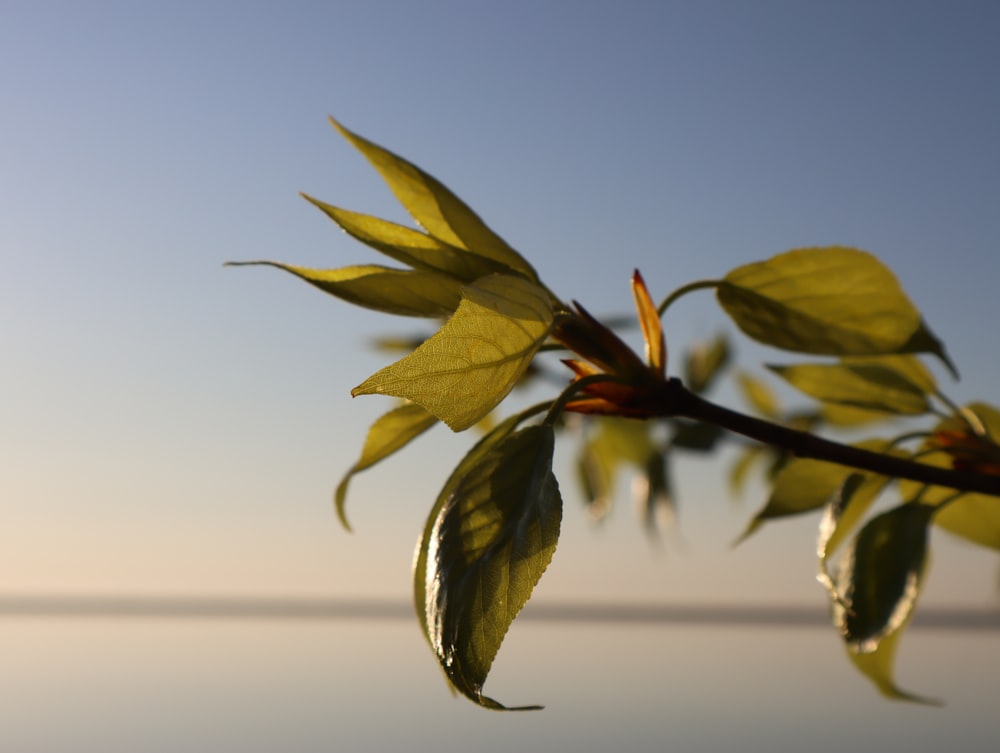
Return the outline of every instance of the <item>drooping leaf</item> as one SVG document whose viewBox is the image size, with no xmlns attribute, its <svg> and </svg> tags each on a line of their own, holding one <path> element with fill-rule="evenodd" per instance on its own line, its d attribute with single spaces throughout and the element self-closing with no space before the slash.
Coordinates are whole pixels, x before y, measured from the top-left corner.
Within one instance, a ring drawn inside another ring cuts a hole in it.
<svg viewBox="0 0 1000 753">
<path fill-rule="evenodd" d="M 900 491 L 905 499 L 918 499 L 926 505 L 940 505 L 947 502 L 934 518 L 935 525 L 955 535 L 982 546 L 1000 550 L 1000 498 L 980 493 L 965 493 L 957 498 L 955 489 L 935 486 L 925 489 L 918 482 L 900 481 Z M 995 442 L 1000 438 L 1000 410 L 988 404 L 976 402 L 965 407 L 982 426 L 991 440 Z M 943 467 L 952 466 L 953 457 L 941 451 L 923 456 L 920 462 Z M 963 425 L 955 419 L 946 419 L 935 428 L 934 432 L 959 428 Z"/>
<path fill-rule="evenodd" d="M 863 363 L 820 364 L 802 364 L 786 366 L 768 365 L 769 369 L 806 394 L 819 400 L 866 409 L 906 415 L 917 415 L 925 413 L 930 409 L 926 390 L 889 365 L 873 362 Z"/>
<path fill-rule="evenodd" d="M 615 484 L 623 465 L 643 473 L 651 455 L 660 454 L 650 434 L 650 423 L 612 416 L 601 416 L 592 419 L 578 456 L 577 463 L 589 511 L 595 519 L 601 519 L 610 511 Z"/>
<path fill-rule="evenodd" d="M 345 508 L 348 485 L 354 475 L 372 466 L 401 449 L 436 423 L 437 419 L 421 407 L 412 403 L 405 403 L 389 411 L 374 422 L 368 432 L 360 457 L 342 478 L 335 491 L 335 508 L 340 522 L 346 529 L 350 530 Z"/>
<path fill-rule="evenodd" d="M 422 630 L 429 643 L 431 639 L 427 613 L 426 580 L 428 561 L 428 554 L 431 548 L 431 537 L 435 530 L 435 523 L 441 511 L 451 498 L 460 483 L 496 446 L 516 430 L 520 423 L 548 405 L 536 405 L 518 414 L 512 415 L 491 429 L 474 445 L 455 468 L 441 490 L 429 515 L 415 553 L 413 566 L 414 578 L 414 604 Z"/>
<path fill-rule="evenodd" d="M 891 479 L 878 475 L 852 472 L 845 479 L 842 485 L 831 497 L 827 504 L 820 524 L 817 545 L 818 567 L 818 578 L 831 592 L 835 593 L 834 581 L 829 574 L 829 561 L 868 511 L 875 500 L 888 484 Z"/>
<path fill-rule="evenodd" d="M 482 687 L 506 633 L 549 564 L 558 539 L 562 505 L 557 482 L 552 472 L 553 432 L 549 424 L 528 427 L 501 439 L 471 465 L 434 518 L 428 538 L 424 577 L 425 616 L 432 647 L 453 686 L 477 704 L 496 709 L 507 708 L 482 693 Z"/>
<path fill-rule="evenodd" d="M 954 371 L 942 345 L 928 328 L 890 270 L 871 254 L 852 248 L 828 247 L 793 250 L 764 261 L 738 267 L 727 274 L 717 287 L 717 297 L 723 308 L 745 334 L 763 343 L 788 350 L 821 355 L 859 356 L 921 352 L 934 353 Z"/>
<path fill-rule="evenodd" d="M 488 414 L 512 389 L 547 336 L 553 321 L 553 313 L 549 297 L 541 288 L 524 279 L 495 274 L 464 288 L 462 300 L 456 312 L 439 331 L 409 355 L 374 374 L 353 390 L 351 395 L 384 394 L 404 398 L 420 405 L 456 431 L 464 430 Z"/>
<path fill-rule="evenodd" d="M 748 475 L 755 464 L 764 457 L 768 450 L 766 446 L 758 444 L 751 444 L 744 448 L 738 458 L 734 460 L 728 475 L 728 486 L 731 493 L 735 495 L 742 494 Z"/>
<path fill-rule="evenodd" d="M 893 657 L 898 639 L 911 618 L 921 587 L 927 559 L 927 533 L 935 508 L 926 505 L 904 504 L 875 517 L 863 527 L 844 556 L 836 580 L 836 597 L 833 601 L 834 623 L 844 638 L 849 655 L 857 667 L 871 679 L 883 694 L 896 699 L 919 701 L 925 700 L 899 689 L 893 678 Z"/>
<path fill-rule="evenodd" d="M 372 216 L 349 211 L 326 203 L 302 193 L 302 196 L 322 211 L 352 237 L 398 261 L 414 268 L 440 272 L 454 277 L 463 282 L 470 282 L 487 275 L 507 271 L 507 267 L 490 259 L 450 245 L 418 230 Z"/>
<path fill-rule="evenodd" d="M 402 270 L 376 265 L 361 265 L 325 270 L 313 269 L 267 261 L 229 263 L 233 266 L 265 265 L 282 269 L 326 292 L 350 303 L 388 313 L 416 317 L 444 317 L 452 313 L 458 305 L 461 297 L 461 283 L 455 279 L 439 273 L 422 270 Z"/>
<path fill-rule="evenodd" d="M 464 249 L 501 264 L 511 272 L 537 283 L 537 275 L 529 263 L 496 234 L 462 201 L 436 179 L 406 160 L 350 131 L 330 117 L 331 124 L 372 163 L 400 202 L 417 222 L 433 237 L 449 245 Z"/>
<path fill-rule="evenodd" d="M 834 463 L 806 458 L 792 458 L 783 467 L 774 480 L 768 500 L 762 509 L 756 514 L 738 541 L 746 539 L 768 520 L 795 515 L 819 509 L 827 505 L 834 496 L 839 494 L 844 483 L 853 472 L 851 468 Z M 878 452 L 883 451 L 887 444 L 884 440 L 873 439 L 860 442 L 856 446 Z"/>
<path fill-rule="evenodd" d="M 740 371 L 737 375 L 737 383 L 740 388 L 745 399 L 758 413 L 767 418 L 777 419 L 781 413 L 778 401 L 772 390 L 760 379 L 746 372 Z"/>
</svg>

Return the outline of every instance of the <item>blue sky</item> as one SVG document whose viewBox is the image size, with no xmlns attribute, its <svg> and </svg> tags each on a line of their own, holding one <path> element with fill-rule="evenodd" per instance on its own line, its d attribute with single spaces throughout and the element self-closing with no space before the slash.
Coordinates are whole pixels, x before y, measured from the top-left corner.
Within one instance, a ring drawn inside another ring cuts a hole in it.
<svg viewBox="0 0 1000 753">
<path fill-rule="evenodd" d="M 0 489 L 3 590 L 379 594 L 407 597 L 412 545 L 437 489 L 468 441 L 439 428 L 410 452 L 355 480 L 351 502 L 354 535 L 339 530 L 329 501 L 332 488 L 357 455 L 367 425 L 387 407 L 378 397 L 351 401 L 348 391 L 386 361 L 365 344 L 373 334 L 421 332 L 413 323 L 354 310 L 270 269 L 222 269 L 225 260 L 266 258 L 317 267 L 375 261 L 297 196 L 301 190 L 340 206 L 406 221 L 377 176 L 326 124 L 327 115 L 416 162 L 448 184 L 536 266 L 551 288 L 599 313 L 628 311 L 630 270 L 640 267 L 657 298 L 678 285 L 795 247 L 837 243 L 867 248 L 890 264 L 957 362 L 964 380 L 946 388 L 955 399 L 994 398 L 998 366 L 989 332 L 997 313 L 1000 171 L 999 7 L 990 2 L 665 2 L 73 3 L 12 1 L 0 31 L 0 87 L 5 117 L 0 149 L 0 346 Z M 693 462 L 680 471 L 684 551 L 650 552 L 624 506 L 607 527 L 593 532 L 575 503 L 572 477 L 562 472 L 567 521 L 545 593 L 589 597 L 799 600 L 822 596 L 812 581 L 812 522 L 789 524 L 731 553 L 727 547 L 759 500 L 734 510 L 725 494 L 721 466 Z M 987 598 L 994 559 L 955 546 L 938 564 L 941 597 Z M 707 292 L 677 306 L 665 320 L 672 353 L 726 326 Z M 773 354 L 738 341 L 738 350 L 748 367 Z M 972 564 L 984 572 L 955 585 Z"/>
</svg>

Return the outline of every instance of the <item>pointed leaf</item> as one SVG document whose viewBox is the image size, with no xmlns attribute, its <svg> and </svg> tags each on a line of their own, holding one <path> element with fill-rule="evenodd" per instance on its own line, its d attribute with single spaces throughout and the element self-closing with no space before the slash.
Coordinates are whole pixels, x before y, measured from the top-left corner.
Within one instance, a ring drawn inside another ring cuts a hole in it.
<svg viewBox="0 0 1000 753">
<path fill-rule="evenodd" d="M 352 391 L 352 395 L 385 394 L 408 399 L 422 406 L 456 431 L 464 430 L 484 417 L 506 396 L 528 367 L 533 357 L 547 336 L 553 320 L 551 303 L 545 291 L 528 281 L 510 276 L 494 275 L 464 288 L 462 301 L 455 313 L 438 332 L 409 355 L 373 375 Z"/>
<path fill-rule="evenodd" d="M 707 391 L 729 361 L 730 353 L 728 341 L 723 335 L 718 335 L 709 343 L 699 343 L 689 349 L 686 355 L 683 372 L 683 381 L 690 390 L 699 394 Z"/>
<path fill-rule="evenodd" d="M 415 553 L 413 566 L 414 576 L 414 603 L 420 624 L 427 640 L 431 641 L 429 623 L 427 614 L 426 583 L 427 561 L 436 519 L 462 481 L 498 444 L 515 431 L 519 424 L 537 411 L 539 405 L 509 417 L 493 428 L 476 443 L 455 468 L 444 485 L 429 515 Z"/>
<path fill-rule="evenodd" d="M 763 343 L 788 350 L 816 354 L 855 356 L 920 352 L 934 353 L 953 369 L 941 343 L 932 334 L 890 270 L 869 253 L 852 248 L 830 247 L 798 249 L 732 270 L 716 288 L 720 304 L 745 334 Z"/>
<path fill-rule="evenodd" d="M 504 265 L 460 248 L 454 247 L 418 230 L 375 217 L 339 208 L 302 194 L 305 198 L 322 211 L 352 237 L 398 261 L 415 268 L 444 273 L 465 282 L 471 282 L 481 277 L 508 270 Z"/>
<path fill-rule="evenodd" d="M 426 560 L 425 584 L 426 614 L 431 644 L 445 672 L 455 688 L 480 705 L 497 709 L 506 708 L 482 693 L 482 687 L 509 626 L 526 602 L 550 561 L 558 539 L 562 505 L 557 483 L 551 469 L 554 435 L 550 424 L 529 427 L 504 438 L 470 468 L 433 520 Z"/>
<path fill-rule="evenodd" d="M 436 179 L 406 160 L 352 132 L 330 117 L 331 124 L 356 148 L 364 155 L 379 172 L 399 201 L 413 217 L 430 235 L 447 244 L 470 251 L 504 265 L 508 270 L 532 281 L 537 281 L 537 276 L 531 265 L 495 233 L 464 203 Z"/>
<path fill-rule="evenodd" d="M 461 284 L 453 278 L 435 272 L 394 269 L 376 265 L 362 265 L 324 270 L 312 269 L 268 261 L 230 263 L 231 266 L 265 265 L 285 270 L 324 291 L 352 304 L 393 314 L 418 317 L 443 317 L 452 313 L 458 305 L 461 297 Z"/>
<path fill-rule="evenodd" d="M 806 394 L 819 400 L 871 410 L 875 410 L 907 415 L 918 415 L 927 412 L 930 408 L 926 391 L 891 366 L 875 363 L 844 363 L 840 364 L 802 364 L 786 366 L 768 365 L 769 369 Z"/>
<path fill-rule="evenodd" d="M 770 387 L 761 380 L 750 374 L 742 371 L 737 374 L 737 383 L 741 390 L 744 397 L 751 406 L 762 416 L 773 419 L 777 419 L 781 411 L 776 397 Z"/>
<path fill-rule="evenodd" d="M 833 601 L 834 623 L 841 632 L 852 660 L 887 696 L 912 700 L 920 699 L 898 689 L 892 677 L 892 660 L 897 640 L 911 617 L 921 588 L 927 557 L 927 535 L 934 508 L 926 505 L 904 504 L 875 517 L 864 526 L 843 558 L 836 582 L 837 598 Z"/>
<path fill-rule="evenodd" d="M 401 449 L 436 423 L 437 419 L 421 407 L 412 403 L 406 403 L 395 408 L 382 416 L 373 423 L 369 430 L 359 459 L 349 470 L 338 485 L 335 492 L 335 506 L 340 523 L 350 531 L 345 509 L 347 489 L 352 476 L 372 466 Z"/>
<path fill-rule="evenodd" d="M 822 508 L 840 491 L 847 478 L 853 473 L 853 469 L 834 463 L 804 458 L 792 458 L 784 466 L 774 480 L 767 503 L 755 516 L 739 540 L 743 540 L 753 533 L 767 520 L 799 514 Z M 861 441 L 856 446 L 875 451 L 883 451 L 887 444 L 884 440 L 874 440 Z"/>
<path fill-rule="evenodd" d="M 982 546 L 1000 550 L 1000 499 L 986 494 L 966 493 L 955 499 L 955 489 L 934 486 L 926 489 L 916 482 L 900 481 L 900 492 L 905 499 L 919 498 L 921 502 L 930 505 L 938 505 L 947 502 L 934 518 L 935 525 L 955 535 Z M 1000 437 L 1000 410 L 986 403 L 972 403 L 966 407 L 982 425 L 994 442 Z M 948 467 L 952 465 L 952 458 L 943 452 L 936 452 L 922 457 L 920 461 L 933 465 Z M 959 427 L 959 423 L 953 419 L 947 419 L 936 426 L 935 431 Z"/>
</svg>

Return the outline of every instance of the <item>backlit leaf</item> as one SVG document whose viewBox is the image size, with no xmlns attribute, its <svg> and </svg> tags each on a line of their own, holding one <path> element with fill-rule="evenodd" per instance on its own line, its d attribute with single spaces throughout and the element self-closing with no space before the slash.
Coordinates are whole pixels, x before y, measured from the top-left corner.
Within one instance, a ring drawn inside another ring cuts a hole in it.
<svg viewBox="0 0 1000 753">
<path fill-rule="evenodd" d="M 730 351 L 728 341 L 722 334 L 707 343 L 699 343 L 691 347 L 686 354 L 683 371 L 683 381 L 689 390 L 699 394 L 708 390 L 716 378 L 722 371 L 730 359 Z"/>
<path fill-rule="evenodd" d="M 795 515 L 819 509 L 827 505 L 834 496 L 839 494 L 844 483 L 853 472 L 851 468 L 834 463 L 806 458 L 790 458 L 774 480 L 769 497 L 765 505 L 754 517 L 740 539 L 745 539 L 754 532 L 765 522 L 772 519 Z M 882 440 L 867 440 L 855 446 L 874 451 L 883 451 L 887 443 Z"/>
<path fill-rule="evenodd" d="M 947 501 L 947 505 L 933 518 L 935 525 L 953 534 L 985 547 L 1000 550 L 1000 498 L 986 494 L 966 493 L 955 499 L 955 489 L 934 486 L 923 490 L 923 485 L 910 481 L 900 481 L 900 491 L 905 499 L 918 498 L 923 504 L 938 505 Z M 965 408 L 977 418 L 994 442 L 1000 437 L 1000 410 L 986 403 L 973 403 Z M 921 462 L 942 467 L 951 467 L 951 457 L 943 452 L 935 452 L 921 458 Z M 940 423 L 935 430 L 959 427 L 959 423 L 952 418 Z"/>
<path fill-rule="evenodd" d="M 345 528 L 350 529 L 345 513 L 346 495 L 349 482 L 354 475 L 372 466 L 401 449 L 436 423 L 437 419 L 421 407 L 412 403 L 406 403 L 393 409 L 376 420 L 369 429 L 360 457 L 344 476 L 335 491 L 335 506 L 338 517 Z"/>
<path fill-rule="evenodd" d="M 931 409 L 924 388 L 909 380 L 904 374 L 888 365 L 877 363 L 842 363 L 838 364 L 802 364 L 786 366 L 768 365 L 769 369 L 806 394 L 816 399 L 865 409 L 883 411 L 907 415 L 920 415 Z"/>
<path fill-rule="evenodd" d="M 746 372 L 741 371 L 737 375 L 737 383 L 741 390 L 744 397 L 757 413 L 768 418 L 775 419 L 779 417 L 780 409 L 777 399 L 770 387 L 761 380 Z"/>
<path fill-rule="evenodd" d="M 421 270 L 403 270 L 374 265 L 362 265 L 324 270 L 312 269 L 268 261 L 229 263 L 233 266 L 266 265 L 285 270 L 324 291 L 350 303 L 392 314 L 419 317 L 443 317 L 452 313 L 458 305 L 461 297 L 461 283 L 443 274 Z"/>
<path fill-rule="evenodd" d="M 464 288 L 462 300 L 456 312 L 439 331 L 409 355 L 374 374 L 352 391 L 352 395 L 383 394 L 405 398 L 422 406 L 456 431 L 464 430 L 486 416 L 512 389 L 547 336 L 553 320 L 551 303 L 545 291 L 527 280 L 495 274 Z"/>
<path fill-rule="evenodd" d="M 562 505 L 556 479 L 552 473 L 553 431 L 549 424 L 532 426 L 506 436 L 470 465 L 430 524 L 424 574 L 418 571 L 414 577 L 424 577 L 425 614 L 431 644 L 444 671 L 456 689 L 480 705 L 500 710 L 506 707 L 482 694 L 482 687 L 506 633 L 549 564 L 558 539 Z"/>
<path fill-rule="evenodd" d="M 490 430 L 472 447 L 452 472 L 438 496 L 428 518 L 414 556 L 414 602 L 420 624 L 427 640 L 431 642 L 427 613 L 426 584 L 427 560 L 435 521 L 443 508 L 449 501 L 456 488 L 472 469 L 478 465 L 499 443 L 516 430 L 519 424 L 541 407 L 535 406 L 530 409 L 509 417 Z"/>
<path fill-rule="evenodd" d="M 892 659 L 898 639 L 911 617 L 921 588 L 927 557 L 927 534 L 934 508 L 924 505 L 906 504 L 890 510 L 872 519 L 863 527 L 844 556 L 836 580 L 837 598 L 833 600 L 834 623 L 841 633 L 853 662 L 888 696 L 906 700 L 924 700 L 898 689 L 893 678 Z"/>
<path fill-rule="evenodd" d="M 458 247 L 500 263 L 510 271 L 533 281 L 538 279 L 534 270 L 528 262 L 490 229 L 471 209 L 436 179 L 406 160 L 352 132 L 330 117 L 331 124 L 372 163 L 400 202 L 413 217 L 430 235 L 447 244 Z"/>
<path fill-rule="evenodd" d="M 415 268 L 441 272 L 465 282 L 471 282 L 486 275 L 506 271 L 505 266 L 490 259 L 450 245 L 418 230 L 372 216 L 358 213 L 336 207 L 303 194 L 305 198 L 317 207 L 354 238 L 398 261 Z"/>
<path fill-rule="evenodd" d="M 928 352 L 937 355 L 954 371 L 942 345 L 932 334 L 890 270 L 869 253 L 852 248 L 829 247 L 792 250 L 765 261 L 738 267 L 727 274 L 716 289 L 720 304 L 745 334 L 763 343 L 788 350 L 823 355 L 860 356 L 899 353 Z"/>
</svg>

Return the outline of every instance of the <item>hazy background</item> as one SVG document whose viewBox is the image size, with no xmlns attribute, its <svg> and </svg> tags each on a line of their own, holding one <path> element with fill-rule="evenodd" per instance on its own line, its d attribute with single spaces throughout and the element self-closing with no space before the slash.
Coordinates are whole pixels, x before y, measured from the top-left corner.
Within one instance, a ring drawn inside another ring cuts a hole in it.
<svg viewBox="0 0 1000 753">
<path fill-rule="evenodd" d="M 893 268 L 963 372 L 957 385 L 932 364 L 953 400 L 996 399 L 997 250 L 1000 243 L 1000 87 L 1000 7 L 991 2 L 254 2 L 88 3 L 5 0 L 0 27 L 0 396 L 0 598 L 74 595 L 360 597 L 406 602 L 412 549 L 437 490 L 470 441 L 439 426 L 404 454 L 355 479 L 348 507 L 356 532 L 345 534 L 332 515 L 331 489 L 357 456 L 367 426 L 389 406 L 382 398 L 350 399 L 349 390 L 387 361 L 367 344 L 375 334 L 424 334 L 419 323 L 358 311 L 272 269 L 222 269 L 223 261 L 264 258 L 321 267 L 380 261 L 296 195 L 301 190 L 346 208 L 408 221 L 373 171 L 326 123 L 327 114 L 424 167 L 452 188 L 531 261 L 554 290 L 600 314 L 630 312 L 629 274 L 638 265 L 657 299 L 684 283 L 801 245 L 846 244 L 871 249 Z M 596 530 L 578 505 L 568 444 L 558 458 L 566 510 L 560 549 L 537 593 L 537 601 L 823 605 L 813 577 L 814 519 L 769 527 L 734 551 L 729 547 L 761 500 L 758 487 L 735 506 L 725 489 L 725 463 L 690 461 L 677 468 L 682 537 L 652 549 L 633 523 L 628 499 Z M 996 557 L 937 535 L 927 605 L 994 605 Z M 72 686 L 58 652 L 87 656 L 111 632 L 79 645 L 57 627 L 8 621 L 8 646 L 33 645 L 36 657 L 11 675 Z M 665 320 L 671 353 L 727 327 L 709 293 L 678 303 Z M 405 660 L 420 668 L 413 682 L 445 716 L 455 712 L 414 626 L 407 623 Z M 902 666 L 945 666 L 952 685 L 980 667 L 923 655 L 904 642 Z M 820 649 L 865 702 L 876 700 L 825 633 Z M 376 684 L 392 684 L 392 657 L 372 656 L 366 669 Z M 776 355 L 737 339 L 737 354 L 748 367 Z M 560 691 L 521 694 L 514 677 L 510 702 L 554 702 Z M 145 627 L 131 637 L 189 657 L 185 643 L 153 640 Z M 93 671 L 126 673 L 127 657 L 113 653 Z M 549 646 L 554 675 L 578 660 Z M 717 653 L 716 664 L 745 679 L 732 655 Z M 533 657 L 506 646 L 497 666 Z M 779 692 L 806 691 L 815 681 L 803 676 Z M 725 386 L 715 396 L 735 405 L 736 394 Z"/>
</svg>

